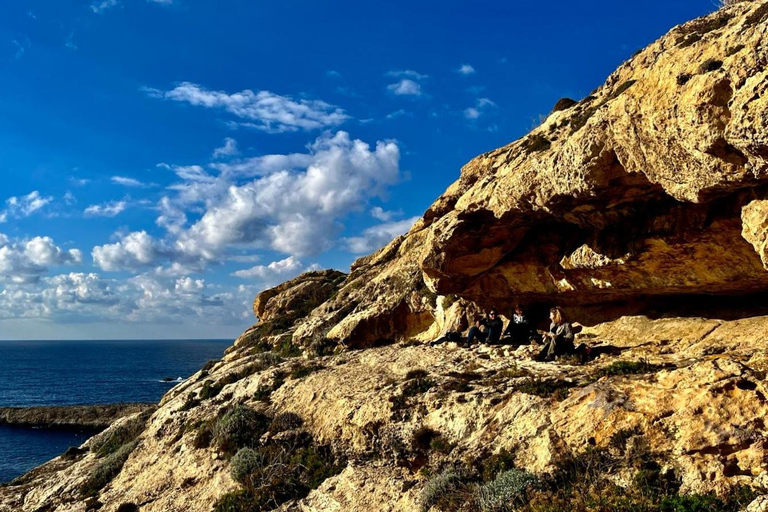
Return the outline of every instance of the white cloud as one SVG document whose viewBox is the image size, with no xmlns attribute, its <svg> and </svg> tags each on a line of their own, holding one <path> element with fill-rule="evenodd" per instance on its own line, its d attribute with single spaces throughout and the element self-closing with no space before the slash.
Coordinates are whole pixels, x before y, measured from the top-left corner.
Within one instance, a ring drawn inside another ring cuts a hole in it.
<svg viewBox="0 0 768 512">
<path fill-rule="evenodd" d="M 299 260 L 292 256 L 282 260 L 274 261 L 267 265 L 261 265 L 245 270 L 236 271 L 231 275 L 245 279 L 256 279 L 262 282 L 264 286 L 272 286 L 279 283 L 293 278 L 305 272 L 312 270 L 316 270 L 320 267 L 315 264 L 306 266 Z"/>
<path fill-rule="evenodd" d="M 333 70 L 329 70 L 325 73 L 328 77 L 337 78 L 341 78 L 342 74 L 337 71 Z"/>
<path fill-rule="evenodd" d="M 457 72 L 463 75 L 468 75 L 473 74 L 477 71 L 471 65 L 467 64 L 462 64 L 457 70 Z"/>
<path fill-rule="evenodd" d="M 153 97 L 182 102 L 206 108 L 221 109 L 249 122 L 238 123 L 242 126 L 252 127 L 270 133 L 277 133 L 319 129 L 338 126 L 350 118 L 342 109 L 319 100 L 300 99 L 296 101 L 289 97 L 278 95 L 269 91 L 255 92 L 248 90 L 230 94 L 222 91 L 210 91 L 194 83 L 184 82 L 168 92 L 149 88 L 143 89 L 147 94 Z"/>
<path fill-rule="evenodd" d="M 228 324 L 242 322 L 244 318 L 250 317 L 252 300 L 259 289 L 254 286 L 241 286 L 229 291 L 210 294 L 204 280 L 188 277 L 165 277 L 143 274 L 124 281 L 107 279 L 95 273 L 71 273 L 42 278 L 35 283 L 11 284 L 0 290 L 0 319 L 37 319 L 52 320 L 60 324 L 106 322 L 111 324 L 184 323 Z"/>
<path fill-rule="evenodd" d="M 182 202 L 196 197 L 205 203 L 206 211 L 198 221 L 178 237 L 176 245 L 182 252 L 212 259 L 228 247 L 237 245 L 272 249 L 297 256 L 315 254 L 328 249 L 339 227 L 338 220 L 348 213 L 362 208 L 368 199 L 382 195 L 387 187 L 399 181 L 399 147 L 392 141 L 378 142 L 374 149 L 361 140 L 352 140 L 346 132 L 323 135 L 309 147 L 310 153 L 299 159 L 295 154 L 283 161 L 290 164 L 304 164 L 304 170 L 276 170 L 279 159 L 250 161 L 254 168 L 249 170 L 247 166 L 237 168 L 238 175 L 258 175 L 256 179 L 240 185 L 229 182 L 231 175 L 224 171 L 215 183 L 205 184 L 205 193 L 201 193 L 199 184 L 187 183 L 178 187 Z"/>
<path fill-rule="evenodd" d="M 400 221 L 383 223 L 375 226 L 370 227 L 364 230 L 361 236 L 345 238 L 345 242 L 349 251 L 355 254 L 365 254 L 370 253 L 382 247 L 397 237 L 407 232 L 420 217 L 414 217 Z"/>
<path fill-rule="evenodd" d="M 139 180 L 133 178 L 120 176 L 112 176 L 111 181 L 116 184 L 124 186 L 129 187 L 143 188 L 148 186 L 148 185 Z"/>
<path fill-rule="evenodd" d="M 90 205 L 84 210 L 84 214 L 87 216 L 115 217 L 127 208 L 127 202 L 123 200 L 119 201 L 115 201 L 99 205 Z"/>
<path fill-rule="evenodd" d="M 387 119 L 393 119 L 401 117 L 412 117 L 412 113 L 408 112 L 404 109 L 400 109 L 391 113 L 386 116 Z"/>
<path fill-rule="evenodd" d="M 227 179 L 252 178 L 258 176 L 264 176 L 276 172 L 286 170 L 291 171 L 308 167 L 313 162 L 313 155 L 304 153 L 295 153 L 286 155 L 275 154 L 249 158 L 233 163 L 218 163 L 211 166 L 220 171 L 223 177 Z"/>
<path fill-rule="evenodd" d="M 240 153 L 238 149 L 236 140 L 232 138 L 227 137 L 224 141 L 224 145 L 221 147 L 215 149 L 212 156 L 215 160 L 223 157 L 236 156 Z"/>
<path fill-rule="evenodd" d="M 390 222 L 393 218 L 401 216 L 404 212 L 402 210 L 390 211 L 385 211 L 382 207 L 376 206 L 371 208 L 370 213 L 371 216 L 383 222 Z"/>
<path fill-rule="evenodd" d="M 403 79 L 399 81 L 399 82 L 387 85 L 387 89 L 396 95 L 405 95 L 418 96 L 422 95 L 422 90 L 420 84 L 410 79 Z"/>
<path fill-rule="evenodd" d="M 167 252 L 160 244 L 144 231 L 129 233 L 116 243 L 93 247 L 92 254 L 94 263 L 104 271 L 134 270 L 144 267 L 151 267 L 156 265 L 163 254 Z"/>
<path fill-rule="evenodd" d="M 175 291 L 186 294 L 194 293 L 204 289 L 205 288 L 205 284 L 204 280 L 200 279 L 193 279 L 188 276 L 186 277 L 177 279 L 175 285 Z"/>
<path fill-rule="evenodd" d="M 118 6 L 119 4 L 118 0 L 101 0 L 103 1 L 98 1 L 92 4 L 90 8 L 93 12 L 99 14 L 111 8 Z"/>
<path fill-rule="evenodd" d="M 465 109 L 463 113 L 466 118 L 472 120 L 477 119 L 483 115 L 488 109 L 497 107 L 497 104 L 491 100 L 487 98 L 479 98 L 476 102 L 476 106 Z"/>
<path fill-rule="evenodd" d="M 385 75 L 392 77 L 403 77 L 410 78 L 416 80 L 422 80 L 428 78 L 428 75 L 422 74 L 412 70 L 394 70 L 389 72 Z"/>
<path fill-rule="evenodd" d="M 207 170 L 199 166 L 160 165 L 176 174 L 179 181 L 167 187 L 169 193 L 158 202 L 156 224 L 166 230 L 165 236 L 155 237 L 144 231 L 122 234 L 115 242 L 94 247 L 92 253 L 94 264 L 105 271 L 143 272 L 153 268 L 156 276 L 177 276 L 201 270 L 213 261 L 253 259 L 255 250 L 269 249 L 295 257 L 317 254 L 332 247 L 343 227 L 341 221 L 352 211 L 363 211 L 371 199 L 384 197 L 387 188 L 401 180 L 399 165 L 400 151 L 395 141 L 378 141 L 374 147 L 339 130 L 336 134 L 326 133 L 309 145 L 307 153 L 256 157 L 230 163 L 216 163 Z M 392 214 L 379 209 L 377 215 L 384 216 Z"/>
<path fill-rule="evenodd" d="M 7 236 L 0 234 L 0 281 L 15 283 L 28 283 L 37 282 L 43 275 L 47 273 L 50 266 L 77 264 L 82 262 L 82 254 L 78 249 L 64 250 L 57 246 L 50 237 L 36 237 L 26 240 L 12 240 Z"/>
<path fill-rule="evenodd" d="M 53 196 L 45 197 L 41 196 L 38 191 L 34 191 L 24 196 L 18 197 L 14 196 L 6 200 L 6 209 L 0 213 L 0 223 L 6 222 L 8 218 L 20 218 L 27 217 L 39 211 L 53 200 Z"/>
</svg>

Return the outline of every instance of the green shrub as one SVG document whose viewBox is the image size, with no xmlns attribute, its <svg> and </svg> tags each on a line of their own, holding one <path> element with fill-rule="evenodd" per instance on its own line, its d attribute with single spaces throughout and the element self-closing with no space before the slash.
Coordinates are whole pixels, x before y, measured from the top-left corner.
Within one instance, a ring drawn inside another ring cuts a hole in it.
<svg viewBox="0 0 768 512">
<path fill-rule="evenodd" d="M 295 468 L 300 470 L 299 481 L 311 490 L 315 489 L 327 479 L 341 472 L 346 465 L 344 462 L 336 462 L 329 447 L 310 445 L 298 449 L 292 454 L 289 460 L 291 465 Z"/>
<path fill-rule="evenodd" d="M 607 366 L 595 371 L 594 377 L 599 378 L 605 376 L 612 376 L 653 373 L 665 368 L 663 365 L 657 365 L 651 364 L 645 361 L 617 361 Z"/>
<path fill-rule="evenodd" d="M 233 457 L 230 464 L 230 470 L 233 478 L 240 483 L 246 483 L 249 476 L 256 470 L 264 466 L 264 460 L 260 453 L 251 448 L 241 448 Z"/>
<path fill-rule="evenodd" d="M 495 479 L 480 486 L 476 489 L 477 502 L 482 512 L 504 512 L 514 510 L 527 501 L 527 491 L 538 485 L 539 479 L 530 473 L 515 468 L 498 474 Z"/>
<path fill-rule="evenodd" d="M 303 425 L 303 419 L 298 414 L 291 412 L 284 412 L 276 415 L 273 419 L 268 430 L 272 433 L 276 433 L 299 428 Z"/>
<path fill-rule="evenodd" d="M 240 490 L 225 494 L 218 500 L 214 506 L 214 512 L 259 512 L 263 511 L 262 504 L 256 501 L 256 498 L 250 490 Z"/>
<path fill-rule="evenodd" d="M 681 495 L 669 497 L 665 497 L 661 502 L 659 510 L 662 512 L 720 512 L 726 510 L 725 503 L 713 495 L 705 495 L 696 494 L 692 495 Z"/>
<path fill-rule="evenodd" d="M 213 425 L 211 421 L 207 421 L 198 426 L 195 435 L 193 439 L 193 446 L 197 449 L 201 449 L 209 447 L 213 439 Z"/>
<path fill-rule="evenodd" d="M 98 463 L 91 472 L 87 480 L 82 485 L 81 490 L 85 495 L 90 496 L 95 495 L 117 476 L 130 455 L 138 444 L 138 441 L 132 441 L 121 446 L 115 451 L 111 453 Z"/>
<path fill-rule="evenodd" d="M 464 502 L 469 494 L 467 484 L 470 481 L 469 477 L 465 472 L 448 470 L 430 479 L 426 484 L 421 492 L 420 499 L 421 511 L 426 512 L 433 506 L 439 509 L 445 509 L 447 505 L 460 503 Z"/>
<path fill-rule="evenodd" d="M 492 455 L 485 460 L 482 465 L 482 481 L 487 482 L 492 481 L 498 474 L 515 468 L 514 455 L 508 450 L 504 448 L 497 453 Z"/>
<path fill-rule="evenodd" d="M 90 450 L 101 457 L 114 453 L 123 446 L 133 441 L 141 435 L 145 429 L 147 420 L 153 411 L 147 411 L 127 420 L 117 427 L 110 429 L 103 435 L 95 439 L 90 446 Z"/>
<path fill-rule="evenodd" d="M 303 353 L 302 348 L 294 344 L 289 340 L 285 340 L 279 344 L 276 348 L 276 352 L 281 356 L 287 358 L 291 358 L 301 356 Z"/>
<path fill-rule="evenodd" d="M 552 397 L 558 400 L 562 400 L 568 396 L 568 388 L 573 387 L 574 384 L 562 379 L 550 379 L 528 378 L 523 381 L 514 385 L 513 389 L 518 392 L 543 397 Z"/>
<path fill-rule="evenodd" d="M 219 449 L 226 453 L 231 454 L 235 453 L 239 448 L 251 446 L 265 433 L 269 424 L 269 418 L 243 405 L 236 405 L 217 420 L 213 428 L 213 437 Z"/>
<path fill-rule="evenodd" d="M 202 388 L 199 392 L 199 400 L 206 400 L 217 396 L 223 387 L 223 385 L 219 383 L 215 383 L 207 379 L 203 384 Z"/>
</svg>

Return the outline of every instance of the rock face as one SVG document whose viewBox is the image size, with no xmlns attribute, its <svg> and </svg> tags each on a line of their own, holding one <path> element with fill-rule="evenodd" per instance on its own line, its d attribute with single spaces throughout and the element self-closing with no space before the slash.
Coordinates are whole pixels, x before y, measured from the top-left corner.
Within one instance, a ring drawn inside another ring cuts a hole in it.
<svg viewBox="0 0 768 512">
<path fill-rule="evenodd" d="M 304 421 L 298 436 L 309 436 L 347 462 L 306 496 L 272 504 L 282 511 L 418 511 L 429 475 L 448 468 L 481 467 L 494 454 L 508 450 L 516 467 L 544 476 L 588 447 L 629 453 L 641 446 L 684 493 L 725 492 L 739 486 L 768 487 L 766 297 L 768 277 L 768 1 L 746 1 L 677 27 L 624 64 L 593 94 L 578 102 L 560 101 L 549 117 L 526 137 L 474 159 L 410 232 L 353 265 L 348 276 L 334 271 L 312 272 L 258 295 L 253 309 L 260 322 L 244 333 L 220 361 L 170 390 L 148 422 L 125 417 L 100 435 L 108 437 L 142 423 L 123 466 L 90 498 L 83 491 L 106 461 L 97 448 L 106 437 L 89 441 L 90 453 L 54 460 L 0 490 L 0 511 L 86 512 L 98 501 L 105 512 L 133 503 L 143 512 L 210 511 L 222 496 L 239 488 L 223 449 L 202 442 L 206 429 L 239 403 L 269 418 L 292 412 Z M 536 346 L 463 349 L 451 343 L 435 346 L 425 343 L 450 330 L 464 330 L 480 309 L 495 306 L 506 314 L 517 301 L 537 305 L 563 304 L 586 326 L 577 338 L 607 355 L 587 364 L 532 362 Z M 615 485 L 630 488 L 639 468 L 615 476 Z M 423 448 L 424 434 L 441 439 L 434 449 Z M 269 432 L 251 441 L 260 446 L 273 441 Z M 762 510 L 767 500 L 759 498 L 748 510 Z"/>
</svg>

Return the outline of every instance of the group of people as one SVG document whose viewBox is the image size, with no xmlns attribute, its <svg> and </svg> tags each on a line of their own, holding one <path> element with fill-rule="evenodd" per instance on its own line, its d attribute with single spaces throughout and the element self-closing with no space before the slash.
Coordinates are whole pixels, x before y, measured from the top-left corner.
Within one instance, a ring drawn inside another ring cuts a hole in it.
<svg viewBox="0 0 768 512">
<path fill-rule="evenodd" d="M 495 309 L 490 310 L 487 315 L 482 318 L 477 318 L 468 331 L 466 345 L 471 346 L 475 341 L 493 344 L 523 345 L 537 342 L 540 338 L 543 346 L 536 359 L 542 361 L 553 361 L 557 356 L 579 352 L 574 345 L 574 330 L 571 324 L 567 321 L 562 308 L 558 307 L 551 308 L 549 317 L 551 321 L 549 331 L 539 333 L 533 327 L 521 304 L 519 304 L 514 307 L 514 312 L 506 328 L 503 328 L 503 322 Z"/>
</svg>

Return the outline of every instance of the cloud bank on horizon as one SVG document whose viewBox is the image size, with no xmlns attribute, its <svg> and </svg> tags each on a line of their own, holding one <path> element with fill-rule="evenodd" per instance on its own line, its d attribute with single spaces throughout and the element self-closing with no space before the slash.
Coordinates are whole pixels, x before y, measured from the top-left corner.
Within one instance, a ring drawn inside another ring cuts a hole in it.
<svg viewBox="0 0 768 512">
<path fill-rule="evenodd" d="M 541 35 L 533 23 L 521 23 L 513 34 L 508 26 L 521 18 L 551 20 L 551 10 L 542 6 L 499 6 L 493 14 L 450 0 L 437 13 L 424 1 L 376 14 L 376 31 L 364 24 L 368 8 L 343 0 L 331 10 L 307 2 L 300 15 L 281 3 L 262 5 L 236 0 L 225 10 L 214 1 L 156 0 L 80 0 L 64 5 L 53 0 L 34 0 L 10 7 L 0 24 L 0 112 L 0 166 L 6 185 L 0 198 L 0 338 L 234 337 L 253 321 L 251 305 L 256 293 L 311 269 L 347 268 L 353 260 L 378 249 L 410 229 L 433 200 L 452 182 L 467 159 L 519 137 L 561 96 L 583 97 L 632 51 L 664 32 L 667 27 L 701 13 L 710 6 L 683 6 L 654 13 L 636 34 L 599 34 L 607 20 L 587 18 L 581 33 L 593 26 L 596 37 L 577 42 L 565 30 L 561 36 Z M 596 57 L 589 67 L 574 63 L 560 52 L 563 45 Z M 431 19 L 417 31 L 403 32 L 403 19 Z M 589 49 L 612 44 L 617 50 L 604 55 Z M 536 54 L 516 51 L 537 44 Z M 134 30 L 137 18 L 143 24 L 140 38 Z"/>
</svg>

